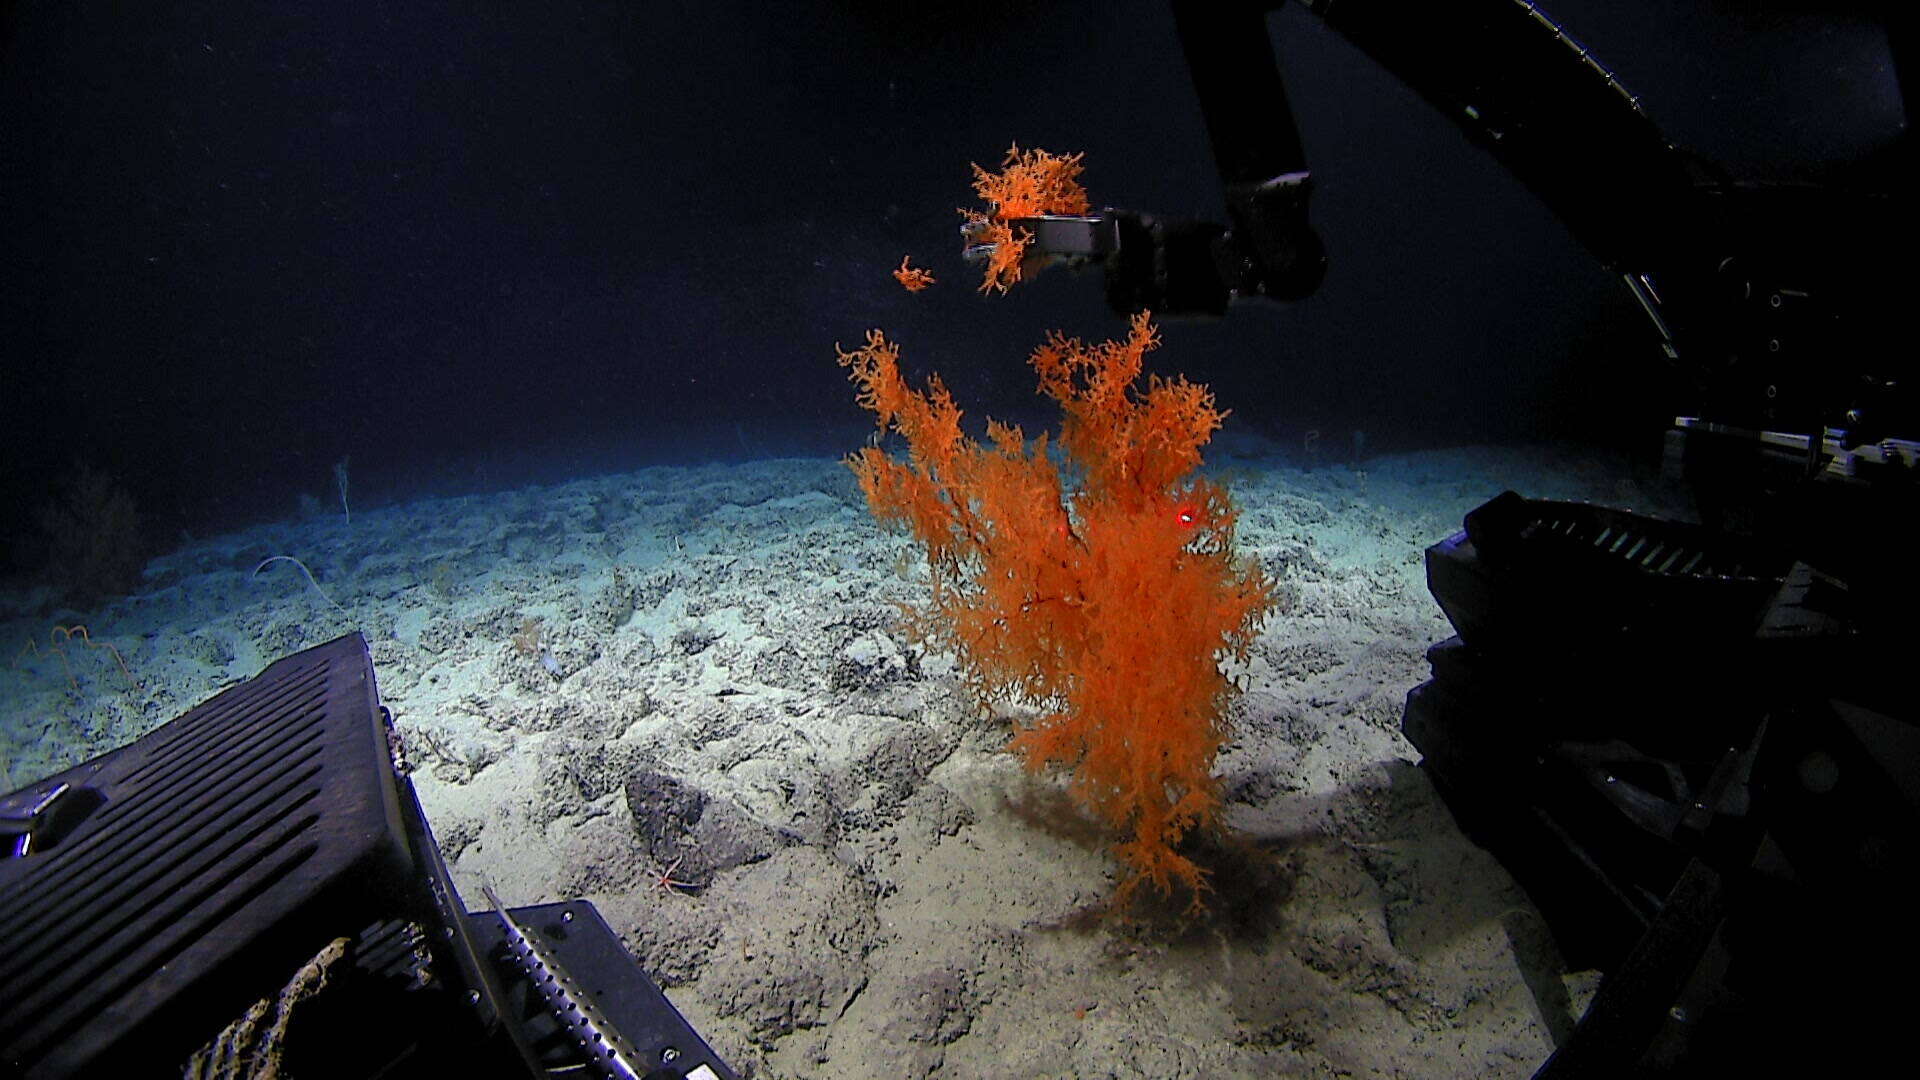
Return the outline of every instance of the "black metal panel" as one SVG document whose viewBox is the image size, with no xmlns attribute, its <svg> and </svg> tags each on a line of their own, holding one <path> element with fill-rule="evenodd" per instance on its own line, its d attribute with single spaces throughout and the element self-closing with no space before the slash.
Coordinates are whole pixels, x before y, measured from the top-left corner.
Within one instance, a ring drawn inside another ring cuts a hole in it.
<svg viewBox="0 0 1920 1080">
<path fill-rule="evenodd" d="M 183 1062 L 199 1042 L 234 1018 L 266 987 L 277 986 L 335 936 L 351 936 L 404 905 L 410 854 L 391 777 L 392 766 L 366 642 L 356 633 L 286 658 L 137 741 L 10 796 L 0 808 L 16 814 L 64 782 L 76 807 L 96 803 L 49 848 L 0 861 L 0 1062 L 24 1077 L 144 1075 L 163 1063 Z"/>
<path fill-rule="evenodd" d="M 1783 582 L 1791 561 L 1761 545 L 1694 526 L 1588 504 L 1527 499 L 1508 491 L 1468 514 L 1464 531 L 1427 549 L 1426 561 L 1429 589 L 1466 644 L 1550 683 L 1605 670 L 1611 664 L 1643 681 L 1700 664 L 1717 650 L 1745 649 L 1767 603 Z"/>
</svg>

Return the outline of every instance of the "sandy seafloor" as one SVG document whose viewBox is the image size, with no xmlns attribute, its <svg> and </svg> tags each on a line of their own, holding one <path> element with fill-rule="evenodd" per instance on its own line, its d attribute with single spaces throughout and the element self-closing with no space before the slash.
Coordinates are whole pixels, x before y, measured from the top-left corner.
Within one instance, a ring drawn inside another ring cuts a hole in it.
<svg viewBox="0 0 1920 1080">
<path fill-rule="evenodd" d="M 138 594 L 97 611 L 22 617 L 32 598 L 9 596 L 1 628 L 15 661 L 0 676 L 0 778 L 18 786 L 138 736 L 282 656 L 357 628 L 369 639 L 383 698 L 396 714 L 423 804 L 470 907 L 486 880 L 511 904 L 590 898 L 681 1010 L 737 1069 L 753 1077 L 1526 1077 L 1544 1060 L 1598 980 L 1563 969 L 1533 908 L 1505 870 L 1461 835 L 1398 729 L 1406 692 L 1428 676 L 1424 650 L 1451 630 L 1424 587 L 1423 549 L 1457 530 L 1462 514 L 1503 489 L 1648 509 L 1658 494 L 1619 463 L 1551 449 L 1462 448 L 1307 467 L 1275 457 L 1212 455 L 1242 510 L 1239 540 L 1283 585 L 1283 604 L 1260 636 L 1218 765 L 1235 842 L 1210 918 L 1184 931 L 1092 918 L 1115 881 L 1102 832 L 1074 811 L 1057 777 L 1031 776 L 1003 750 L 1010 720 L 969 707 L 944 656 L 923 653 L 898 631 L 895 605 L 923 588 L 909 542 L 874 525 L 845 467 L 828 458 L 654 468 L 540 488 L 317 515 L 193 542 L 152 562 Z M 25 642 L 81 620 L 123 654 L 136 690 L 103 650 L 68 649 L 70 666 Z M 288 563 L 254 566 L 281 553 L 305 560 L 337 611 Z"/>
</svg>

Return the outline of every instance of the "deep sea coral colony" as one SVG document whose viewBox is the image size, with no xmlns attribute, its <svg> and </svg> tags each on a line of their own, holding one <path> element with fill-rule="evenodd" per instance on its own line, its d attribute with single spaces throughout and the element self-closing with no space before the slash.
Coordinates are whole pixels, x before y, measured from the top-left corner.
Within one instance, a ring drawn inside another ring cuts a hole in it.
<svg viewBox="0 0 1920 1080">
<path fill-rule="evenodd" d="M 1274 598 L 1274 583 L 1255 564 L 1234 555 L 1235 511 L 1226 490 L 1196 474 L 1202 450 L 1224 418 L 1208 389 L 1179 377 L 1142 376 L 1144 356 L 1158 346 L 1157 330 L 1142 312 L 1123 340 L 1089 344 L 1053 332 L 1029 357 L 1041 390 L 1065 415 L 1052 451 L 1046 433 L 1029 441 L 1020 428 L 988 420 L 984 445 L 961 432 L 961 411 L 937 375 L 917 391 L 901 375 L 899 347 L 877 329 L 854 351 L 835 350 L 880 428 L 905 439 L 905 460 L 870 445 L 848 459 L 873 513 L 884 524 L 903 527 L 926 549 L 932 596 L 907 619 L 916 638 L 953 653 L 968 689 L 982 706 L 1009 699 L 1035 707 L 1036 718 L 1021 725 L 1010 744 L 1032 770 L 1065 767 L 1076 799 L 1114 827 L 1122 876 L 1112 906 L 1123 908 L 1146 881 L 1167 898 L 1185 895 L 1189 912 L 1203 908 L 1208 873 L 1179 849 L 1191 833 L 1218 825 L 1219 789 L 1211 768 L 1225 735 L 1225 713 L 1235 688 L 1221 665 L 1244 657 Z M 1020 240 L 1007 222 L 1037 212 L 1084 212 L 1087 198 L 1076 182 L 1080 159 L 1014 149 L 998 175 L 974 168 L 987 211 L 965 211 L 977 229 L 1008 243 Z M 989 263 L 985 288 L 1001 289 L 1019 279 L 1021 251 Z"/>
</svg>

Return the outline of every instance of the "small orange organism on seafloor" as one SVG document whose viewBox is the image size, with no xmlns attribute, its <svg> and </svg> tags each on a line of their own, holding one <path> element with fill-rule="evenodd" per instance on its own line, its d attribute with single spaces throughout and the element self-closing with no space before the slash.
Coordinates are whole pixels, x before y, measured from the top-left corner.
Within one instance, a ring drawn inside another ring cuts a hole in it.
<svg viewBox="0 0 1920 1080">
<path fill-rule="evenodd" d="M 911 256 L 903 256 L 901 266 L 893 271 L 893 275 L 900 284 L 910 292 L 919 292 L 936 283 L 936 278 L 929 270 L 909 266 Z"/>
<path fill-rule="evenodd" d="M 1087 213 L 1090 205 L 1086 191 L 1078 182 L 1083 154 L 1056 155 L 1042 149 L 1021 150 L 1017 145 L 1010 146 L 998 174 L 973 163 L 975 193 L 988 205 L 986 211 L 960 209 L 967 222 L 965 228 L 974 243 L 993 246 L 981 290 L 1005 292 L 1022 277 L 1021 263 L 1033 235 L 1023 229 L 1017 235 L 1008 222 L 1022 218 L 1050 214 L 1071 215 Z"/>
</svg>

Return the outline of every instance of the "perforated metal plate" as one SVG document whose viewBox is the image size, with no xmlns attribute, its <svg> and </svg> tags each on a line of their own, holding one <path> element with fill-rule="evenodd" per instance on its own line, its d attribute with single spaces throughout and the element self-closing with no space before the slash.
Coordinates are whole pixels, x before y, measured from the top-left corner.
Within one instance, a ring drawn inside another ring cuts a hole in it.
<svg viewBox="0 0 1920 1080">
<path fill-rule="evenodd" d="M 386 733 L 365 641 L 355 633 L 284 659 L 133 743 L 15 794 L 0 809 L 18 818 L 45 802 L 34 827 L 14 829 L 16 857 L 0 858 L 0 1073 L 35 1078 L 148 1074 L 186 1059 L 198 1042 L 240 1014 L 262 987 L 277 985 L 335 936 L 350 936 L 395 910 L 411 860 L 394 788 Z"/>
</svg>

